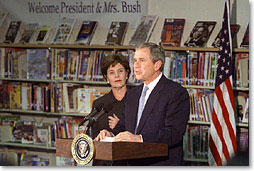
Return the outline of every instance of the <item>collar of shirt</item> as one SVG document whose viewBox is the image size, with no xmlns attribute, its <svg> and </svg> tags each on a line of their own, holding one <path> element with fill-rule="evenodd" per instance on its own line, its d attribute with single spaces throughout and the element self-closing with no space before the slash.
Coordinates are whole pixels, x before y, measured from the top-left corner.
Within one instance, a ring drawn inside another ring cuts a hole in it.
<svg viewBox="0 0 254 171">
<path fill-rule="evenodd" d="M 144 84 L 143 88 L 144 90 L 144 86 L 148 86 L 149 89 L 147 90 L 145 98 L 145 105 L 146 103 L 146 102 L 150 95 L 152 91 L 155 87 L 161 78 L 162 76 L 162 72 L 159 76 L 150 83 L 147 85 Z"/>
</svg>

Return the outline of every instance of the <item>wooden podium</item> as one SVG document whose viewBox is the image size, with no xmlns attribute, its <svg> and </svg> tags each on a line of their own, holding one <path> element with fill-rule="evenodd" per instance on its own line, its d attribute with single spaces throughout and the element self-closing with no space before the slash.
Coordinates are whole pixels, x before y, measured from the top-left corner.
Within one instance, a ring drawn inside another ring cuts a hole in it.
<svg viewBox="0 0 254 171">
<path fill-rule="evenodd" d="M 96 142 L 98 141 L 94 142 L 94 146 L 95 150 L 94 159 L 111 161 L 127 159 L 136 159 L 141 158 L 152 157 L 167 156 L 168 154 L 168 148 L 167 144 L 155 143 L 151 143 L 143 142 L 145 143 L 133 142 Z M 56 156 L 59 157 L 68 157 L 72 158 L 71 147 L 71 146 L 73 139 L 57 139 L 56 142 Z"/>
</svg>

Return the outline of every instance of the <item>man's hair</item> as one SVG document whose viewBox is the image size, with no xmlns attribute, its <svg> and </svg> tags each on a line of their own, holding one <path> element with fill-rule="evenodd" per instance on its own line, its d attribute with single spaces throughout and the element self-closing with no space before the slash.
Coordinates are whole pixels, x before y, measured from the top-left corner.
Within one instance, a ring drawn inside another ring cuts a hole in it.
<svg viewBox="0 0 254 171">
<path fill-rule="evenodd" d="M 105 79 L 107 79 L 107 71 L 108 69 L 112 64 L 113 68 L 116 64 L 120 63 L 125 69 L 128 74 L 127 77 L 128 79 L 130 74 L 131 68 L 130 70 L 129 62 L 126 57 L 119 53 L 115 53 L 117 54 L 111 54 L 107 56 L 104 56 L 101 62 L 101 72 Z"/>
<path fill-rule="evenodd" d="M 146 42 L 148 43 L 144 43 L 136 47 L 136 50 L 147 48 L 149 48 L 150 52 L 150 57 L 153 63 L 155 63 L 160 60 L 162 62 L 162 66 L 161 66 L 160 70 L 163 71 L 165 60 L 165 54 L 163 49 L 158 45 L 154 43 Z"/>
</svg>

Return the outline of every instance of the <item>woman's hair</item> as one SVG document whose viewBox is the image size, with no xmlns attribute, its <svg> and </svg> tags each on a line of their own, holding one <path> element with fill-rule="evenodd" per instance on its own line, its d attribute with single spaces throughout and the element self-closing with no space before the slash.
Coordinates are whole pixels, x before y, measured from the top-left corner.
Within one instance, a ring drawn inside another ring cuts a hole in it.
<svg viewBox="0 0 254 171">
<path fill-rule="evenodd" d="M 129 62 L 126 57 L 119 53 L 115 53 L 117 54 L 111 54 L 107 56 L 105 56 L 102 58 L 101 65 L 101 72 L 104 78 L 106 79 L 107 77 L 107 72 L 108 68 L 112 65 L 113 67 L 117 64 L 119 63 L 120 64 L 123 66 L 128 74 L 127 73 L 127 77 L 126 79 L 128 80 L 130 73 L 131 70 L 130 69 Z"/>
<path fill-rule="evenodd" d="M 162 62 L 162 66 L 161 66 L 160 70 L 163 71 L 165 60 L 165 54 L 163 49 L 158 45 L 154 43 L 146 42 L 148 43 L 144 43 L 136 47 L 136 50 L 147 48 L 149 48 L 151 56 L 150 54 L 150 57 L 153 62 L 154 63 L 155 63 L 160 60 Z"/>
</svg>

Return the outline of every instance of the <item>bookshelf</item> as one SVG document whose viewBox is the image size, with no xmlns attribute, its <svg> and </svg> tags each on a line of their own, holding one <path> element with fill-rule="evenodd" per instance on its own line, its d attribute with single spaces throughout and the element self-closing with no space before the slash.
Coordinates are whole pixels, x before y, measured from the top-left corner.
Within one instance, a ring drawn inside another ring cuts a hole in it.
<svg viewBox="0 0 254 171">
<path fill-rule="evenodd" d="M 58 49 L 69 49 L 78 51 L 83 50 L 93 51 L 94 50 L 103 50 L 124 51 L 135 50 L 135 46 L 120 46 L 98 45 L 64 45 L 44 44 L 40 45 L 36 44 L 0 44 L 0 48 L 8 48 L 31 49 L 47 49 L 51 50 Z M 27 118 L 32 117 L 43 118 L 47 118 L 47 120 L 51 120 L 55 121 L 59 118 L 64 117 L 72 117 L 76 118 L 83 117 L 87 114 L 83 114 L 75 112 L 48 112 L 33 110 L 11 109 L 0 109 L 0 113 L 10 113 L 14 115 L 20 115 L 21 117 L 25 116 Z M 92 87 L 97 86 L 104 88 L 110 86 L 104 81 L 81 81 L 77 80 L 47 79 L 35 79 L 13 78 L 0 78 L 0 81 L 15 82 L 40 83 L 51 84 L 49 83 L 58 84 L 69 83 L 76 84 L 87 85 Z M 17 148 L 28 148 L 37 151 L 46 151 L 50 153 L 55 153 L 55 146 L 44 146 L 32 144 L 25 144 L 9 142 L 0 142 L 0 146 L 4 147 Z M 212 52 L 217 53 L 219 48 L 214 48 L 206 47 L 208 48 L 185 47 L 170 47 L 163 46 L 164 51 L 185 52 L 183 53 L 195 52 Z M 212 91 L 214 90 L 214 86 L 192 85 L 182 85 L 187 89 L 209 90 Z M 201 121 L 197 120 L 190 120 L 188 123 L 189 126 L 203 126 L 210 127 L 210 122 Z M 186 157 L 183 159 L 187 162 L 207 163 L 209 159 L 205 158 Z M 248 49 L 235 48 L 233 51 L 234 54 L 239 53 L 249 53 Z M 249 87 L 233 87 L 234 91 L 240 91 L 249 92 Z M 249 127 L 248 123 L 238 123 L 235 125 L 239 128 L 244 128 L 248 129 Z M 138 83 L 133 83 L 132 86 L 138 85 Z"/>
</svg>

